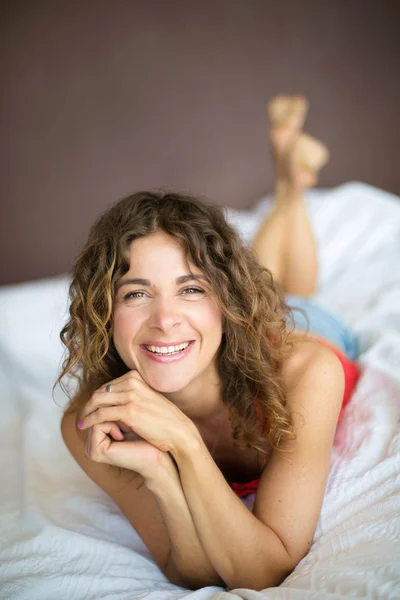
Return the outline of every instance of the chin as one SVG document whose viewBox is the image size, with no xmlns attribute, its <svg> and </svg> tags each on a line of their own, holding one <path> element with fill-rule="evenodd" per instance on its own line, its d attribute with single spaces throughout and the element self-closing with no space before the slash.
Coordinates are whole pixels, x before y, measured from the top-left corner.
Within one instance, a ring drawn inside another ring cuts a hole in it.
<svg viewBox="0 0 400 600">
<path fill-rule="evenodd" d="M 179 374 L 175 377 L 162 376 L 158 375 L 150 374 L 142 375 L 144 380 L 151 388 L 160 393 L 174 393 L 179 392 L 183 390 L 189 385 L 192 380 L 187 377 L 183 376 Z"/>
</svg>

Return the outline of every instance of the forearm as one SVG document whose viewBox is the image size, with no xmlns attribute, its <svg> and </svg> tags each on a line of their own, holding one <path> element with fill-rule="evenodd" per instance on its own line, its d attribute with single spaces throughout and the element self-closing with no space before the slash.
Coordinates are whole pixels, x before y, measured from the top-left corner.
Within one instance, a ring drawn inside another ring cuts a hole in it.
<svg viewBox="0 0 400 600">
<path fill-rule="evenodd" d="M 256 518 L 244 505 L 229 486 L 209 453 L 201 437 L 194 439 L 192 444 L 187 443 L 183 445 L 181 450 L 174 449 L 174 457 L 178 465 L 183 490 L 199 539 L 213 566 L 230 589 L 240 587 L 260 590 L 280 584 L 293 568 L 284 546 L 274 531 Z"/>
<path fill-rule="evenodd" d="M 149 481 L 145 484 L 155 495 L 166 527 L 169 535 L 171 547 L 168 563 L 164 573 L 173 582 L 195 589 L 212 585 L 227 587 L 225 583 L 217 573 L 204 550 L 197 533 L 179 478 L 179 473 L 174 476 L 170 476 L 157 481 Z"/>
</svg>

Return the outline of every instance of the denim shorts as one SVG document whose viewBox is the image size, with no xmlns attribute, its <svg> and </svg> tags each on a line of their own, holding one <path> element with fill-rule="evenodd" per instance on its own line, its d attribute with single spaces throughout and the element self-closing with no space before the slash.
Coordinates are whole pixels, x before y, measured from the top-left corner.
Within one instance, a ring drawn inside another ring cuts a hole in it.
<svg viewBox="0 0 400 600">
<path fill-rule="evenodd" d="M 300 297 L 293 295 L 285 295 L 285 299 L 290 308 L 297 307 L 303 309 L 308 318 L 308 323 L 301 312 L 293 310 L 293 315 L 296 328 L 308 330 L 312 334 L 318 335 L 330 341 L 344 352 L 351 361 L 357 360 L 360 353 L 360 348 L 359 341 L 356 336 L 352 331 L 340 318 L 311 298 Z"/>
</svg>

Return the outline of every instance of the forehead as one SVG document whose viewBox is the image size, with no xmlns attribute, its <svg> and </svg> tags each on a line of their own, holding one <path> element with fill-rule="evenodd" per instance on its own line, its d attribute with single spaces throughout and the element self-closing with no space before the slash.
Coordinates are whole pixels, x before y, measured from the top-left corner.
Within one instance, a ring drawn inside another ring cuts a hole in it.
<svg viewBox="0 0 400 600">
<path fill-rule="evenodd" d="M 136 239 L 132 242 L 127 250 L 127 257 L 129 264 L 129 271 L 144 270 L 155 270 L 157 275 L 168 275 L 168 271 L 182 270 L 182 274 L 187 272 L 189 265 L 193 272 L 200 272 L 191 261 L 187 261 L 183 250 L 178 241 L 166 233 L 161 231 L 147 236 Z"/>
<path fill-rule="evenodd" d="M 191 261 L 187 261 L 179 242 L 164 232 L 158 232 L 156 234 L 136 239 L 130 245 L 127 252 L 127 259 L 129 263 L 128 272 L 118 281 L 117 290 L 126 285 L 143 285 L 156 288 L 164 286 L 179 285 L 190 282 L 197 281 L 208 289 L 213 294 L 213 286 L 207 274 L 198 269 Z"/>
</svg>

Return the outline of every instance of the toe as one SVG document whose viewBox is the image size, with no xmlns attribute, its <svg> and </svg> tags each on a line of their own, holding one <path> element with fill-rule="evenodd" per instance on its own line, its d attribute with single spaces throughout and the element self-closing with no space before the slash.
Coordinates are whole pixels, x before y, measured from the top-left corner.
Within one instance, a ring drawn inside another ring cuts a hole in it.
<svg viewBox="0 0 400 600">
<path fill-rule="evenodd" d="M 308 109 L 308 103 L 305 97 L 301 96 L 292 96 L 294 97 L 280 95 L 272 99 L 267 105 L 267 111 L 271 126 L 272 127 L 281 127 L 285 126 L 294 129 L 301 129 L 304 123 Z"/>
</svg>

